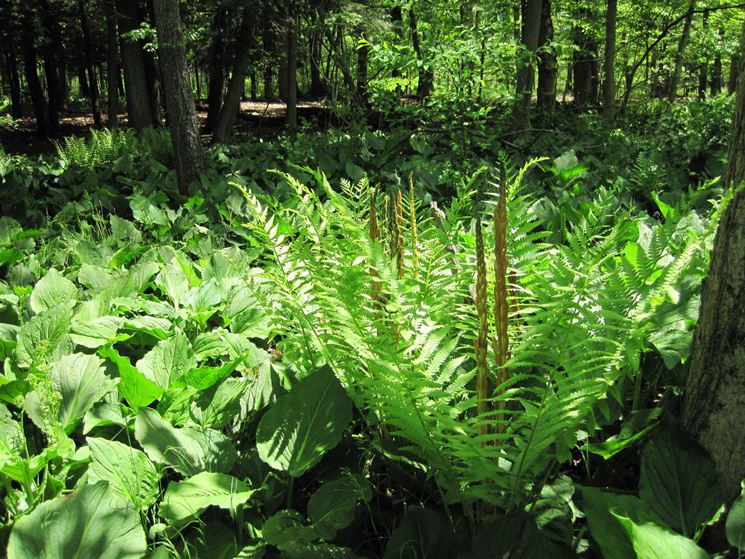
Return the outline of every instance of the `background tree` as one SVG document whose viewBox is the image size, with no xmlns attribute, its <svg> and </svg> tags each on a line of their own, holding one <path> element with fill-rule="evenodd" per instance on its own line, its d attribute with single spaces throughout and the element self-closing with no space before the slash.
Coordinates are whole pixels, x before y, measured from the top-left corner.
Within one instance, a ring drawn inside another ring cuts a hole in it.
<svg viewBox="0 0 745 559">
<path fill-rule="evenodd" d="M 198 131 L 194 101 L 184 47 L 178 0 L 153 0 L 158 38 L 158 52 L 163 71 L 164 86 L 169 127 L 174 153 L 177 176 L 180 190 L 185 194 L 190 185 L 197 181 L 205 166 L 203 150 Z"/>
</svg>

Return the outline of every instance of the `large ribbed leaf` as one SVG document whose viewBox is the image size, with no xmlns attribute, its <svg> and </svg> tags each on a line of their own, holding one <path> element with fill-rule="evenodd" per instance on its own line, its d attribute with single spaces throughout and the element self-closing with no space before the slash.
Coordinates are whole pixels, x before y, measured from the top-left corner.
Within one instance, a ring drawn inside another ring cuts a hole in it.
<svg viewBox="0 0 745 559">
<path fill-rule="evenodd" d="M 259 455 L 266 463 L 275 468 L 286 471 L 297 478 L 319 461 L 324 453 L 338 444 L 344 430 L 352 420 L 352 403 L 336 377 L 327 366 L 316 371 L 295 385 L 289 394 L 279 397 L 260 421 L 257 432 L 257 447 Z"/>
<path fill-rule="evenodd" d="M 10 559 L 140 559 L 146 551 L 146 538 L 139 517 L 132 505 L 112 494 L 106 482 L 100 482 L 93 485 L 87 485 L 72 495 L 61 496 L 41 504 L 34 511 L 18 520 L 12 529 L 7 552 Z"/>
</svg>

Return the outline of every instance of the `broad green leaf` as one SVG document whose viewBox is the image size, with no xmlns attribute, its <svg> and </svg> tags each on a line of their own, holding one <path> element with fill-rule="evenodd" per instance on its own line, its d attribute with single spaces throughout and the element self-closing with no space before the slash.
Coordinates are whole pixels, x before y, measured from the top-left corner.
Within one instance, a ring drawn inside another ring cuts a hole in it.
<svg viewBox="0 0 745 559">
<path fill-rule="evenodd" d="M 349 474 L 339 479 L 324 483 L 311 497 L 308 504 L 308 517 L 315 531 L 325 540 L 332 540 L 338 531 L 348 526 L 354 521 L 356 506 L 361 502 L 369 502 L 372 498 L 372 492 L 370 484 L 365 478 L 356 474 Z"/>
<path fill-rule="evenodd" d="M 96 355 L 75 354 L 64 357 L 53 366 L 50 372 L 53 387 L 60 392 L 62 399 L 59 410 L 59 417 L 65 432 L 69 434 L 83 418 L 86 412 L 114 388 L 115 384 L 111 379 L 104 374 L 103 363 Z"/>
<path fill-rule="evenodd" d="M 67 335 L 70 329 L 72 314 L 71 304 L 64 303 L 55 307 L 39 313 L 21 326 L 18 333 L 16 353 L 18 367 L 27 368 L 36 363 L 45 362 L 59 355 L 63 355 L 71 352 L 72 343 Z"/>
<path fill-rule="evenodd" d="M 726 519 L 726 534 L 728 543 L 742 552 L 745 551 L 745 482 L 742 485 L 743 490 L 739 496 L 732 505 Z"/>
<path fill-rule="evenodd" d="M 297 383 L 289 394 L 279 397 L 262 418 L 259 424 L 256 437 L 258 453 L 262 460 L 274 468 L 286 471 L 296 478 L 319 462 L 324 454 L 340 442 L 343 432 L 352 420 L 352 402 L 330 368 L 323 367 Z"/>
<path fill-rule="evenodd" d="M 618 519 L 626 530 L 632 543 L 637 559 L 709 559 L 709 555 L 692 540 L 674 532 L 668 528 L 650 522 L 638 523 L 626 517 L 619 515 Z"/>
<path fill-rule="evenodd" d="M 135 420 L 135 436 L 152 461 L 170 466 L 175 470 L 185 476 L 192 476 L 205 471 L 226 473 L 231 470 L 236 459 L 236 451 L 230 440 L 221 433 L 211 429 L 175 428 L 154 409 L 141 408 Z"/>
<path fill-rule="evenodd" d="M 108 482 L 111 490 L 115 493 L 131 502 L 137 510 L 145 509 L 150 506 L 156 501 L 159 490 L 158 484 L 160 477 L 154 465 L 143 452 L 122 443 L 101 438 L 88 437 L 87 441 L 90 448 L 91 463 L 88 468 L 88 477 L 89 483 L 95 483 L 102 480 Z"/>
<path fill-rule="evenodd" d="M 602 456 L 606 460 L 632 445 L 643 439 L 657 424 L 662 413 L 662 408 L 650 408 L 652 409 L 637 410 L 631 413 L 623 422 L 619 433 L 611 436 L 601 442 L 592 444 L 587 444 L 584 448 L 595 454 Z"/>
<path fill-rule="evenodd" d="M 484 524 L 480 531 L 470 543 L 470 548 L 467 554 L 458 556 L 464 559 L 488 559 L 501 558 L 532 559 L 568 559 L 577 556 L 569 547 L 551 540 L 545 531 L 539 529 L 533 517 L 522 511 L 504 515 Z M 402 557 L 408 558 L 421 557 L 440 557 L 440 548 L 449 545 L 452 535 L 445 540 L 444 545 L 433 547 L 430 542 L 444 537 L 432 532 L 432 528 L 423 524 L 426 520 L 426 515 L 417 526 L 409 525 L 408 532 L 411 538 L 410 547 L 406 548 L 406 542 L 402 537 L 398 536 L 400 555 L 388 555 L 387 548 L 385 558 Z M 439 520 L 438 525 L 440 530 L 451 530 Z M 425 555 L 413 555 L 421 549 L 425 551 Z M 632 555 L 625 559 L 633 559 Z"/>
<path fill-rule="evenodd" d="M 382 559 L 451 559 L 457 556 L 460 548 L 456 535 L 446 520 L 439 514 L 431 510 L 415 506 L 409 508 L 406 512 L 398 527 L 394 530 L 388 542 Z"/>
<path fill-rule="evenodd" d="M 221 473 L 203 472 L 182 481 L 169 483 L 159 509 L 160 516 L 175 523 L 179 523 L 197 516 L 209 506 L 216 506 L 233 511 L 240 505 L 248 501 L 255 491 L 242 481 L 232 476 Z"/>
<path fill-rule="evenodd" d="M 54 269 L 50 269 L 48 273 L 36 284 L 30 298 L 30 305 L 33 311 L 37 314 L 61 304 L 76 300 L 78 291 L 73 282 L 67 279 Z"/>
<path fill-rule="evenodd" d="M 185 380 L 187 384 L 201 390 L 207 389 L 229 376 L 237 367 L 241 360 L 239 358 L 231 362 L 226 363 L 220 367 L 199 367 L 189 370 L 185 376 Z"/>
<path fill-rule="evenodd" d="M 94 349 L 100 347 L 113 340 L 117 333 L 123 322 L 122 318 L 110 316 L 103 316 L 92 320 L 81 322 L 73 322 L 70 336 L 73 342 L 84 347 Z"/>
<path fill-rule="evenodd" d="M 2 475 L 6 476 L 24 486 L 28 486 L 34 483 L 34 479 L 45 467 L 49 462 L 55 459 L 69 460 L 73 455 L 75 451 L 75 443 L 70 439 L 66 437 L 60 439 L 52 445 L 46 447 L 42 452 L 27 459 L 20 459 L 14 462 L 8 462 L 3 466 L 1 471 Z"/>
<path fill-rule="evenodd" d="M 211 390 L 202 392 L 199 396 L 191 405 L 191 415 L 199 425 L 219 430 L 225 427 L 230 421 L 239 416 L 240 412 L 240 401 L 251 381 L 247 378 L 228 378 Z"/>
<path fill-rule="evenodd" d="M 185 374 L 197 364 L 189 341 L 182 331 L 177 329 L 172 337 L 159 342 L 141 359 L 137 363 L 137 369 L 149 379 L 164 389 L 168 388 L 172 383 L 181 381 Z"/>
<path fill-rule="evenodd" d="M 700 525 L 709 521 L 723 504 L 723 499 L 716 475 L 715 465 L 704 449 L 678 428 L 668 423 L 659 428 L 642 453 L 639 494 L 642 500 L 668 525 L 678 532 L 694 538 Z"/>
<path fill-rule="evenodd" d="M 12 356 L 15 350 L 17 343 L 16 343 L 19 327 L 11 324 L 0 323 L 0 361 L 1 361 Z"/>
<path fill-rule="evenodd" d="M 119 391 L 122 396 L 129 404 L 135 410 L 148 405 L 160 397 L 163 393 L 163 389 L 148 378 L 130 363 L 129 358 L 121 355 L 111 346 L 104 346 L 98 350 L 99 355 L 108 359 L 114 363 L 118 370 L 120 378 L 120 382 L 118 386 Z"/>
<path fill-rule="evenodd" d="M 318 536 L 312 527 L 306 526 L 303 517 L 299 512 L 289 509 L 285 509 L 278 512 L 266 520 L 262 528 L 262 536 L 266 542 L 281 549 L 290 544 L 295 543 L 304 543 L 308 544 L 318 539 Z"/>
<path fill-rule="evenodd" d="M 33 511 L 16 522 L 11 533 L 7 552 L 10 559 L 141 559 L 147 548 L 146 540 L 139 516 L 132 506 L 111 493 L 105 481 L 92 485 L 86 485 L 71 495 L 59 497 L 41 504 Z"/>
<path fill-rule="evenodd" d="M 225 324 L 229 326 L 231 331 L 252 338 L 264 338 L 271 334 L 271 318 L 264 311 L 260 303 L 254 294 L 253 290 L 247 287 L 241 287 L 231 292 L 228 300 L 230 301 L 224 313 Z"/>
<path fill-rule="evenodd" d="M 95 428 L 116 425 L 122 427 L 126 426 L 126 420 L 122 412 L 123 404 L 107 402 L 103 401 L 95 404 L 91 410 L 85 414 L 83 425 L 83 433 L 87 434 Z"/>
<path fill-rule="evenodd" d="M 618 519 L 611 511 L 615 511 L 628 517 L 649 519 L 653 517 L 644 503 L 637 496 L 616 494 L 612 492 L 590 487 L 582 487 L 582 493 L 584 504 L 584 512 L 587 520 L 590 533 L 600 549 L 605 559 L 634 559 L 633 547 L 627 532 Z"/>
</svg>

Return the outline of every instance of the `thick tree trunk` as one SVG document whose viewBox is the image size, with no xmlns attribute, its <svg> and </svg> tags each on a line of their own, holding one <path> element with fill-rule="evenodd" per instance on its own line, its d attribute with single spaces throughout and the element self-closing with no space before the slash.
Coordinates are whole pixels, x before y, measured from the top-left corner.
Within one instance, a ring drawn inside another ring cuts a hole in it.
<svg viewBox="0 0 745 559">
<path fill-rule="evenodd" d="M 85 4 L 85 0 L 78 0 L 78 7 L 87 69 L 89 85 L 89 98 L 95 127 L 101 125 L 101 117 L 99 105 L 99 92 L 95 69 L 92 56 L 92 46 L 90 38 L 90 26 Z"/>
<path fill-rule="evenodd" d="M 540 27 L 542 6 L 542 0 L 525 0 L 523 5 L 522 48 L 517 55 L 517 77 L 515 101 L 513 106 L 512 125 L 513 130 L 521 130 L 529 127 L 529 116 L 530 104 L 534 86 L 534 64 L 533 59 L 537 50 Z"/>
<path fill-rule="evenodd" d="M 208 108 L 204 131 L 209 134 L 214 131 L 222 107 L 225 82 L 225 51 L 224 38 L 227 16 L 227 10 L 222 6 L 218 6 L 212 25 L 212 41 L 208 55 L 210 67 L 207 103 Z"/>
<path fill-rule="evenodd" d="M 11 43 L 6 54 L 6 65 L 9 83 L 11 103 L 11 114 L 13 118 L 20 118 L 23 112 L 22 103 L 20 78 L 14 49 Z"/>
<path fill-rule="evenodd" d="M 683 58 L 690 36 L 690 31 L 692 23 L 693 13 L 696 7 L 697 0 L 691 0 L 686 17 L 684 21 L 684 25 L 675 55 L 675 59 L 672 73 L 670 77 L 669 88 L 667 94 L 668 101 L 674 101 L 677 97 L 677 91 L 683 64 Z"/>
<path fill-rule="evenodd" d="M 745 407 L 745 314 L 742 310 L 745 297 L 745 191 L 740 190 L 727 208 L 719 225 L 713 247 L 709 275 L 702 288 L 699 320 L 692 345 L 682 418 L 687 429 L 708 451 L 714 460 L 726 501 L 730 503 L 740 494 L 740 482 L 745 476 L 745 432 L 742 428 L 742 412 Z M 729 152 L 729 161 L 724 187 L 733 188 L 745 181 L 745 61 L 740 60 L 736 106 Z M 743 25 L 741 45 L 745 45 L 745 25 Z"/>
<path fill-rule="evenodd" d="M 24 71 L 28 88 L 34 111 L 36 122 L 36 131 L 37 135 L 45 137 L 50 135 L 51 131 L 51 126 L 43 91 L 37 70 L 37 54 L 33 36 L 29 33 L 23 33 L 22 45 L 24 64 Z"/>
<path fill-rule="evenodd" d="M 250 47 L 252 42 L 255 17 L 254 9 L 248 7 L 243 10 L 241 24 L 236 44 L 232 73 L 227 92 L 214 129 L 213 141 L 217 143 L 223 143 L 227 141 L 234 122 L 240 108 L 240 100 L 243 92 L 246 74 L 250 60 L 251 52 Z"/>
<path fill-rule="evenodd" d="M 397 37 L 397 38 L 402 39 L 404 34 L 403 31 L 403 15 L 402 8 L 398 5 L 391 8 L 389 13 L 393 31 Z M 401 76 L 401 71 L 397 67 L 392 69 L 391 76 L 395 78 Z"/>
<path fill-rule="evenodd" d="M 298 30 L 299 18 L 296 11 L 298 7 L 292 6 L 289 17 L 287 32 L 287 96 L 286 125 L 290 134 L 295 134 L 297 127 L 297 64 Z"/>
<path fill-rule="evenodd" d="M 617 0 L 607 0 L 605 39 L 604 62 L 603 112 L 606 123 L 611 124 L 615 119 L 615 106 L 616 88 L 615 73 L 616 51 L 616 31 L 617 9 Z"/>
<path fill-rule="evenodd" d="M 205 166 L 203 149 L 200 140 L 193 96 L 186 59 L 181 26 L 178 0 L 154 0 L 153 4 L 159 45 L 158 49 L 159 57 L 163 71 L 163 80 L 170 133 L 173 144 L 179 188 L 182 193 L 187 193 L 190 185 L 197 181 Z"/>
<path fill-rule="evenodd" d="M 118 113 L 119 109 L 118 90 L 118 40 L 114 0 L 105 0 L 104 7 L 107 26 L 107 124 L 110 129 L 116 129 L 118 126 Z"/>
<path fill-rule="evenodd" d="M 553 45 L 554 31 L 552 17 L 552 0 L 542 0 L 542 6 L 538 44 L 541 49 L 538 59 L 538 72 L 537 105 L 538 109 L 549 114 L 553 112 L 556 100 L 557 82 L 557 54 Z"/>
<path fill-rule="evenodd" d="M 150 112 L 153 124 L 157 127 L 161 125 L 163 109 L 163 99 L 164 95 L 162 91 L 161 76 L 161 69 L 156 62 L 154 53 L 144 50 L 143 52 L 145 68 L 145 74 L 148 91 L 149 99 Z M 157 19 L 152 1 L 146 0 L 146 10 L 141 13 L 140 17 L 143 21 L 148 17 L 157 30 Z"/>
<path fill-rule="evenodd" d="M 142 47 L 141 43 L 123 36 L 139 27 L 139 17 L 136 3 L 129 0 L 116 0 L 121 56 L 126 88 L 126 96 L 129 126 L 140 132 L 146 128 L 152 127 L 154 123 L 151 114 Z"/>
</svg>

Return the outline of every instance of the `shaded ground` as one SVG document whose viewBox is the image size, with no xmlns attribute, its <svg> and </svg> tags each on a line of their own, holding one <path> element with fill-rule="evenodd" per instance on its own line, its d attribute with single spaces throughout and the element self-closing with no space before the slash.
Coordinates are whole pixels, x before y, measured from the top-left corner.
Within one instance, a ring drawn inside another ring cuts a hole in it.
<svg viewBox="0 0 745 559">
<path fill-rule="evenodd" d="M 286 108 L 286 104 L 279 102 L 249 102 L 241 102 L 241 110 L 235 124 L 235 132 L 249 133 L 262 138 L 273 138 L 283 133 Z M 42 138 L 35 135 L 35 120 L 32 115 L 16 120 L 14 127 L 0 126 L 0 146 L 8 153 L 20 153 L 32 155 L 54 152 L 54 139 Z M 69 136 L 86 136 L 93 125 L 93 119 L 91 113 L 71 111 L 66 111 L 61 117 L 57 140 Z M 314 126 L 324 127 L 328 121 L 328 109 L 320 102 L 298 102 L 298 119 L 313 122 Z M 197 115 L 201 129 L 206 119 L 207 111 L 207 104 L 197 103 Z M 127 113 L 119 113 L 120 126 L 127 126 Z M 202 134 L 203 143 L 208 143 L 211 139 L 209 135 Z M 107 118 L 103 115 L 104 123 Z"/>
</svg>

